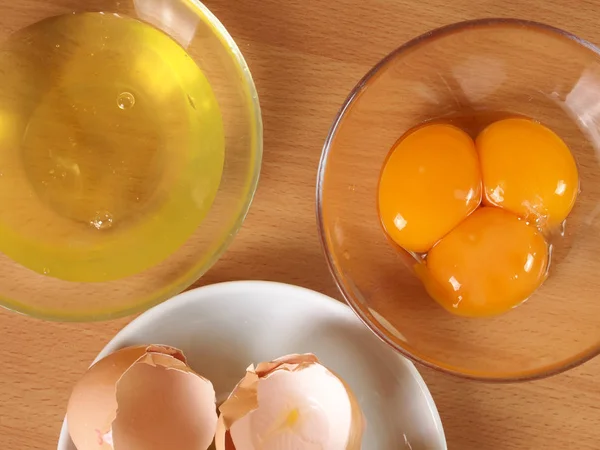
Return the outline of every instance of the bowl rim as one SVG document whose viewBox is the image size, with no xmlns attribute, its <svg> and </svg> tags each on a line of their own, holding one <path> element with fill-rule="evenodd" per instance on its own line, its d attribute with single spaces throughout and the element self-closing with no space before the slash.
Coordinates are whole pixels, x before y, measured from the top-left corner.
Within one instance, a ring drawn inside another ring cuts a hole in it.
<svg viewBox="0 0 600 450">
<path fill-rule="evenodd" d="M 458 22 L 439 27 L 419 35 L 396 48 L 372 67 L 358 82 L 344 101 L 335 118 L 324 143 L 318 169 L 316 187 L 316 218 L 319 237 L 329 270 L 337 286 L 347 303 L 360 319 L 375 335 L 402 355 L 415 362 L 440 372 L 467 379 L 479 381 L 502 383 L 526 381 L 541 379 L 564 372 L 580 365 L 600 355 L 600 341 L 593 346 L 561 362 L 522 372 L 504 373 L 498 375 L 471 371 L 463 371 L 439 364 L 420 353 L 409 350 L 380 328 L 362 308 L 346 286 L 342 274 L 338 271 L 325 235 L 325 226 L 323 214 L 324 180 L 330 151 L 340 125 L 349 109 L 355 102 L 370 81 L 390 62 L 403 53 L 429 40 L 440 38 L 465 30 L 495 26 L 519 26 L 533 28 L 539 31 L 557 35 L 578 44 L 592 52 L 600 60 L 600 48 L 590 42 L 560 28 L 534 21 L 511 18 L 485 18 Z"/>
<path fill-rule="evenodd" d="M 190 286 L 200 278 L 217 262 L 233 241 L 243 224 L 255 196 L 260 176 L 263 156 L 263 124 L 260 103 L 256 87 L 248 65 L 240 49 L 234 39 L 221 22 L 200 0 L 191 0 L 191 6 L 195 7 L 200 15 L 215 29 L 216 35 L 224 46 L 229 48 L 239 73 L 240 82 L 244 86 L 254 120 L 252 124 L 255 144 L 252 150 L 252 171 L 248 173 L 247 194 L 242 201 L 237 215 L 229 232 L 206 262 L 188 273 L 181 281 L 161 291 L 156 295 L 150 295 L 144 300 L 130 307 L 124 308 L 109 312 L 100 312 L 92 311 L 73 314 L 66 313 L 60 309 L 49 309 L 42 310 L 8 298 L 0 297 L 0 307 L 21 314 L 34 318 L 58 322 L 95 322 L 111 320 L 142 312 L 180 293 Z"/>
</svg>

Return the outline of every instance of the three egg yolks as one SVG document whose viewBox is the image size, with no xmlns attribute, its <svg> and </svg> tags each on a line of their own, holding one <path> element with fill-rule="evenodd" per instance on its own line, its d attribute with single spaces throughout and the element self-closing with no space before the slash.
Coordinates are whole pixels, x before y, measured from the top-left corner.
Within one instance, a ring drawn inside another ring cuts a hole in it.
<svg viewBox="0 0 600 450">
<path fill-rule="evenodd" d="M 378 192 L 378 206 L 381 223 L 388 237 L 405 250 L 425 257 L 423 263 L 415 264 L 415 271 L 430 295 L 446 309 L 458 315 L 476 317 L 500 314 L 522 303 L 540 286 L 546 277 L 549 261 L 549 246 L 543 234 L 561 225 L 573 207 L 578 190 L 578 174 L 574 159 L 566 144 L 553 132 L 539 123 L 527 119 L 511 118 L 493 123 L 483 130 L 474 142 L 467 133 L 449 124 L 433 124 L 420 127 L 403 137 L 390 152 L 381 174 Z"/>
</svg>

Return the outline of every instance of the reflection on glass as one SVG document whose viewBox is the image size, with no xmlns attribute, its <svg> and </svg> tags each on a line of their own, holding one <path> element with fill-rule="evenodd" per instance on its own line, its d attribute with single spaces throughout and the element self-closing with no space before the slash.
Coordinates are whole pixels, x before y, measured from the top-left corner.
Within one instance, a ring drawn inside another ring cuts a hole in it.
<svg viewBox="0 0 600 450">
<path fill-rule="evenodd" d="M 186 0 L 181 1 L 163 0 L 134 0 L 135 9 L 140 18 L 152 24 L 169 35 L 185 48 L 189 46 L 193 38 L 200 19 L 199 15 L 193 11 L 193 6 Z"/>
</svg>

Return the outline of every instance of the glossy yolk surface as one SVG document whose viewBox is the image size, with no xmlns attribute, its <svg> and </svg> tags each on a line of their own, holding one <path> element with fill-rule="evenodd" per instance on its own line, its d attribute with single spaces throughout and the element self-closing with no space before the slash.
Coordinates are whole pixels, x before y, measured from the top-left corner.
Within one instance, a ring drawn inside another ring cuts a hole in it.
<svg viewBox="0 0 600 450">
<path fill-rule="evenodd" d="M 416 270 L 430 295 L 446 309 L 458 315 L 474 317 L 495 315 L 507 311 L 525 300 L 539 287 L 546 277 L 548 261 L 548 246 L 540 232 L 533 226 L 520 219 L 512 213 L 496 207 L 482 207 L 476 211 L 441 240 L 428 254 L 426 264 L 418 264 Z"/>
<path fill-rule="evenodd" d="M 518 118 L 512 118 L 493 123 L 481 132 L 476 141 L 480 159 L 484 186 L 484 203 L 502 207 L 537 225 L 544 230 L 558 226 L 563 222 L 573 207 L 578 191 L 579 185 L 577 168 L 573 157 L 568 147 L 555 133 L 542 125 L 531 120 Z"/>
<path fill-rule="evenodd" d="M 378 202 L 380 219 L 386 232 L 392 240 L 406 250 L 419 253 L 426 252 L 440 239 L 457 225 L 481 203 L 481 180 L 477 153 L 472 139 L 463 131 L 453 126 L 445 124 L 434 124 L 421 127 L 401 139 L 392 150 L 384 166 L 379 183 Z"/>
</svg>

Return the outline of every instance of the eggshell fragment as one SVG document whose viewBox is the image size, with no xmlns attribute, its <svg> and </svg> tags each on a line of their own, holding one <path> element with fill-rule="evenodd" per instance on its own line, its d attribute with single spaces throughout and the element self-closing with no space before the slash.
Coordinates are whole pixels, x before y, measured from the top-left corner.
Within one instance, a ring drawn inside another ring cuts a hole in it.
<svg viewBox="0 0 600 450">
<path fill-rule="evenodd" d="M 206 450 L 213 440 L 217 421 L 214 389 L 211 383 L 190 369 L 181 350 L 166 346 L 151 345 L 125 348 L 110 355 L 93 365 L 75 387 L 68 404 L 67 417 L 71 437 L 78 450 Z"/>
<path fill-rule="evenodd" d="M 314 450 L 356 450 L 361 448 L 362 434 L 364 430 L 364 418 L 354 395 L 342 380 L 322 365 L 313 354 L 285 356 L 271 362 L 258 364 L 256 368 L 250 365 L 245 376 L 235 388 L 229 397 L 219 408 L 221 413 L 217 427 L 215 443 L 217 450 L 285 450 L 291 449 Z"/>
</svg>

